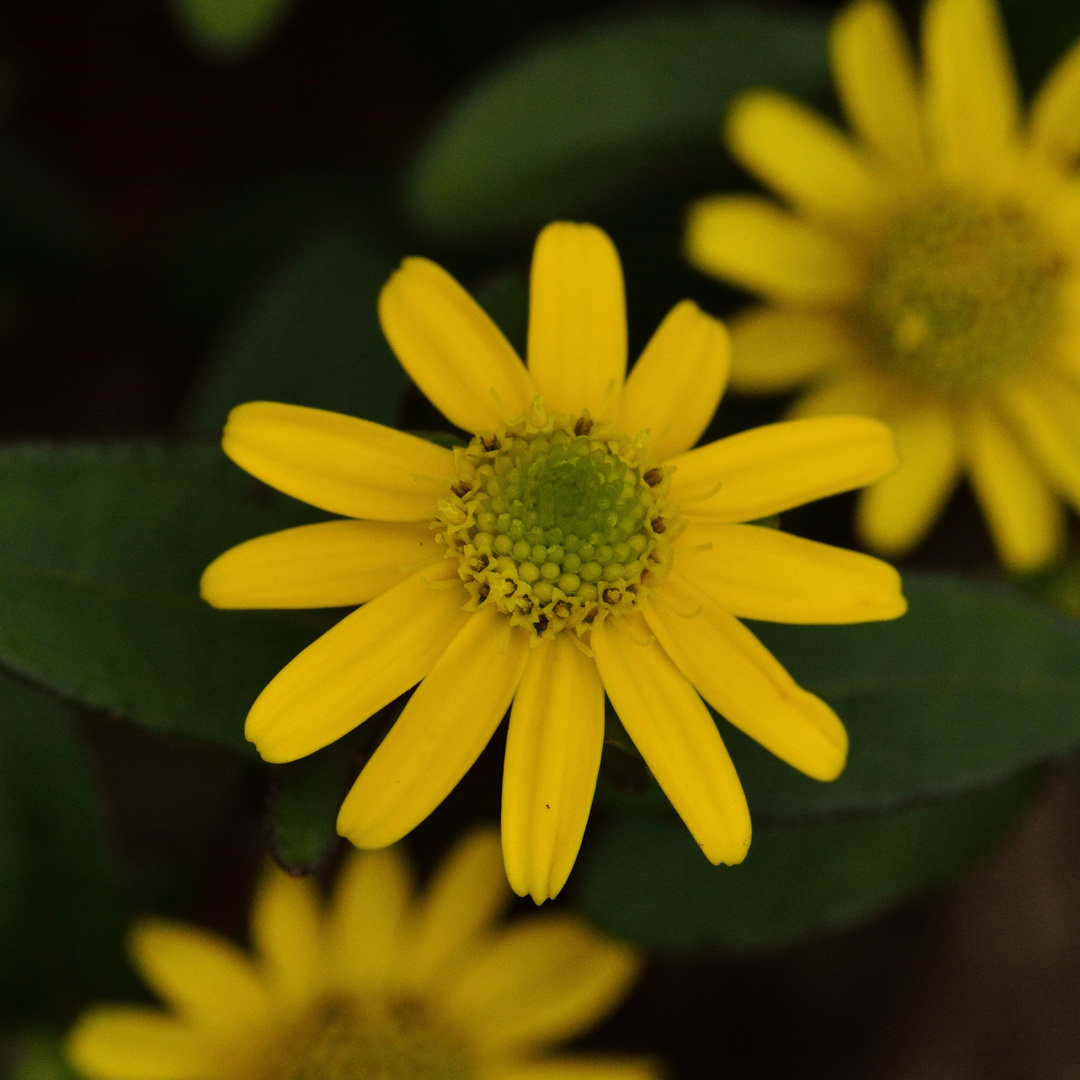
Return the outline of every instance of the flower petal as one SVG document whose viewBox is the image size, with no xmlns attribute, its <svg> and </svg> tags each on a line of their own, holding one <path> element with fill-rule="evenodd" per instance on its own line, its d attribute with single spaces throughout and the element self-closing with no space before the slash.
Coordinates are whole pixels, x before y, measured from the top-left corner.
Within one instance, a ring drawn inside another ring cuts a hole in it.
<svg viewBox="0 0 1080 1080">
<path fill-rule="evenodd" d="M 857 513 L 858 533 L 868 547 L 887 555 L 898 556 L 909 552 L 930 530 L 954 489 L 960 474 L 959 452 L 954 419 L 945 403 L 926 401 L 894 412 L 891 419 L 901 463 L 897 470 L 869 487 L 860 496 Z"/>
<path fill-rule="evenodd" d="M 401 363 L 422 392 L 453 424 L 469 432 L 490 431 L 528 411 L 535 393 L 528 375 L 512 346 L 486 313 L 449 273 L 428 259 L 408 257 L 383 287 L 377 307 L 384 334 Z"/>
<path fill-rule="evenodd" d="M 199 591 L 205 601 L 218 608 L 305 608 L 351 606 L 367 602 L 425 566 L 444 557 L 446 549 L 438 545 L 428 523 L 340 520 L 297 527 L 258 537 L 235 546 L 214 560 L 203 573 Z"/>
<path fill-rule="evenodd" d="M 1073 505 L 1080 507 L 1080 429 L 1076 426 L 1080 415 L 1080 398 L 1073 386 L 1060 380 L 1046 381 L 1033 385 L 1016 385 L 1000 395 L 999 404 L 1004 414 L 1009 418 L 1048 477 Z"/>
<path fill-rule="evenodd" d="M 252 914 L 252 936 L 260 961 L 260 966 L 276 1000 L 283 1000 L 299 1011 L 313 1000 L 322 988 L 324 956 L 323 951 L 321 905 L 312 878 L 295 878 L 274 866 L 269 868 L 256 896 Z"/>
<path fill-rule="evenodd" d="M 425 988 L 435 983 L 444 984 L 510 900 L 498 831 L 479 827 L 459 841 L 441 864 L 424 897 L 418 902 L 410 932 L 409 980 L 416 987 Z"/>
<path fill-rule="evenodd" d="M 1080 110 L 1080 41 L 1077 41 L 1056 65 L 1035 96 L 1031 106 L 1028 131 L 1031 147 L 1047 158 L 1052 164 L 1061 168 L 1071 168 L 1080 154 L 1080 124 L 1076 123 Z"/>
<path fill-rule="evenodd" d="M 879 199 L 883 179 L 874 175 L 861 151 L 831 123 L 786 94 L 770 90 L 749 91 L 737 100 L 727 118 L 727 140 L 733 155 L 753 173 L 804 214 L 827 221 L 865 225 Z"/>
<path fill-rule="evenodd" d="M 425 819 L 445 798 L 473 764 L 506 714 L 521 677 L 529 647 L 529 634 L 511 626 L 494 607 L 472 614 L 429 672 L 354 784 L 338 815 L 338 831 L 359 847 L 379 847 L 396 841 Z"/>
<path fill-rule="evenodd" d="M 206 1035 L 156 1010 L 132 1006 L 96 1006 L 82 1015 L 67 1038 L 66 1049 L 69 1058 L 79 1073 L 93 1080 L 227 1080 Z"/>
<path fill-rule="evenodd" d="M 1060 506 L 1046 483 L 1017 445 L 1012 435 L 989 409 L 976 407 L 967 415 L 964 433 L 964 448 L 975 493 L 981 505 L 1000 557 L 1005 565 L 1016 571 L 1032 571 L 1043 567 L 1062 552 L 1064 544 L 1064 525 Z"/>
<path fill-rule="evenodd" d="M 725 522 L 739 522 L 759 519 L 823 497 L 864 486 L 895 468 L 897 461 L 892 436 L 886 425 L 866 417 L 845 416 L 809 418 L 766 425 L 722 439 L 672 459 L 671 499 L 687 517 Z"/>
<path fill-rule="evenodd" d="M 156 918 L 140 920 L 131 933 L 130 947 L 134 962 L 152 988 L 186 1020 L 196 1027 L 211 1032 L 233 1032 L 265 1022 L 272 1010 L 271 1000 L 251 961 L 234 945 L 210 933 L 179 923 Z"/>
<path fill-rule="evenodd" d="M 744 859 L 751 840 L 750 818 L 741 784 L 714 722 L 694 688 L 660 646 L 650 639 L 644 621 L 628 616 L 617 620 L 611 619 L 593 630 L 591 643 L 606 693 L 624 726 L 652 773 L 710 862 L 736 864 Z"/>
<path fill-rule="evenodd" d="M 617 1057 L 613 1055 L 595 1056 L 580 1055 L 547 1058 L 537 1061 L 498 1067 L 492 1074 L 489 1080 L 660 1080 L 666 1073 L 657 1063 L 644 1058 Z"/>
<path fill-rule="evenodd" d="M 772 528 L 741 524 L 691 525 L 678 540 L 675 555 L 677 571 L 715 599 L 726 610 L 741 618 L 801 624 L 840 624 L 892 619 L 906 612 L 899 574 L 888 564 L 870 556 L 798 537 Z"/>
<path fill-rule="evenodd" d="M 241 468 L 284 493 L 332 513 L 388 521 L 430 520 L 454 477 L 453 453 L 426 440 L 368 421 L 324 410 L 270 402 L 250 402 L 235 408 L 230 412 L 222 440 L 223 451 Z"/>
<path fill-rule="evenodd" d="M 1020 96 L 998 10 L 992 0 L 929 0 L 923 16 L 923 54 L 925 78 L 925 113 L 935 154 L 946 174 L 977 184 L 1000 173 L 1003 162 L 1016 145 L 1020 120 Z"/>
<path fill-rule="evenodd" d="M 292 660 L 263 690 L 249 712 L 245 732 L 267 762 L 283 762 L 306 756 L 344 735 L 421 680 L 471 615 L 462 610 L 467 596 L 457 583 L 455 562 L 446 560 L 419 572 L 350 614 Z"/>
<path fill-rule="evenodd" d="M 731 321 L 732 385 L 735 389 L 753 392 L 779 392 L 791 389 L 840 362 L 847 362 L 858 353 L 840 318 L 830 314 L 759 306 L 737 316 Z"/>
<path fill-rule="evenodd" d="M 923 170 L 926 163 L 926 150 L 920 114 L 916 71 L 906 34 L 892 6 L 882 0 L 856 0 L 835 17 L 830 30 L 830 52 L 835 83 L 846 115 L 862 139 L 893 167 L 910 173 Z"/>
<path fill-rule="evenodd" d="M 827 781 L 837 778 L 846 763 L 848 740 L 846 730 L 834 711 L 821 699 L 801 688 L 751 631 L 721 607 L 697 581 L 672 572 L 645 611 L 649 626 L 672 661 L 708 702 L 730 722 L 782 760 L 814 779 Z"/>
<path fill-rule="evenodd" d="M 334 891 L 329 914 L 327 955 L 335 988 L 341 991 L 359 993 L 375 991 L 398 983 L 412 886 L 408 864 L 397 849 L 369 852 L 352 852 L 346 861 Z"/>
<path fill-rule="evenodd" d="M 627 335 L 623 278 L 618 254 L 608 235 L 594 225 L 556 221 L 541 232 L 536 243 L 531 266 L 528 347 L 528 370 L 550 410 L 575 416 L 587 408 L 595 419 L 613 419 L 617 411 L 627 365 Z"/>
<path fill-rule="evenodd" d="M 489 946 L 475 953 L 446 997 L 445 1011 L 475 1032 L 488 1049 L 535 1048 L 575 1035 L 589 1028 L 626 994 L 640 966 L 635 953 L 626 945 L 600 935 L 581 920 L 567 916 L 547 916 L 521 921 L 500 934 Z"/>
<path fill-rule="evenodd" d="M 530 894 L 537 905 L 559 894 L 577 857 L 593 800 L 604 737 L 604 690 L 595 666 L 569 633 L 562 633 L 532 649 L 512 707 L 506 748 L 502 801 L 502 836 L 506 872 L 512 888 L 520 896 Z"/>
<path fill-rule="evenodd" d="M 859 416 L 881 417 L 882 398 L 887 398 L 887 388 L 874 382 L 862 373 L 843 371 L 832 377 L 826 376 L 822 382 L 811 389 L 788 409 L 787 419 L 805 419 L 814 417 Z"/>
<path fill-rule="evenodd" d="M 701 200 L 691 206 L 687 223 L 686 256 L 701 271 L 764 295 L 776 301 L 809 304 L 847 303 L 857 296 L 862 273 L 846 248 L 817 226 L 800 219 L 758 196 L 720 196 Z"/>
</svg>

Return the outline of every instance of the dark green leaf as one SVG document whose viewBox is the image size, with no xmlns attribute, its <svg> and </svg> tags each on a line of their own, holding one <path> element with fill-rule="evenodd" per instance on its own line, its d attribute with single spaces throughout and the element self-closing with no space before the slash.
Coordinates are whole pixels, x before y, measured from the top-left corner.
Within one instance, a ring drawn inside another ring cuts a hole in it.
<svg viewBox="0 0 1080 1080">
<path fill-rule="evenodd" d="M 988 786 L 1036 762 L 1064 754 L 1080 744 L 1080 627 L 1010 589 L 911 571 L 904 578 L 911 611 L 893 622 L 835 627 L 754 624 L 754 630 L 802 686 L 824 697 L 837 711 L 849 730 L 851 747 L 846 770 L 836 782 L 819 784 L 785 765 L 723 721 L 719 723 L 741 777 L 756 821 L 786 820 L 879 811 Z M 625 807 L 652 811 L 664 807 L 655 785 L 639 800 L 606 791 L 603 797 Z"/>
<path fill-rule="evenodd" d="M 170 0 L 181 25 L 193 44 L 209 55 L 225 58 L 243 55 L 261 44 L 280 24 L 296 0 Z"/>
<path fill-rule="evenodd" d="M 989 793 L 859 821 L 780 830 L 757 830 L 747 859 L 739 867 L 711 867 L 680 821 L 629 816 L 608 823 L 583 854 L 577 873 L 577 890 L 586 911 L 601 927 L 646 947 L 679 952 L 709 947 L 740 953 L 779 948 L 815 933 L 855 925 L 952 876 L 995 842 L 1025 803 L 1033 786 L 1027 774 Z"/>
<path fill-rule="evenodd" d="M 179 449 L 123 444 L 110 447 L 15 448 L 0 452 L 0 663 L 70 698 L 129 718 L 145 726 L 243 747 L 243 718 L 256 695 L 277 670 L 327 626 L 323 615 L 213 611 L 197 597 L 200 572 L 212 558 L 239 541 L 312 518 L 306 508 L 275 495 L 233 466 L 215 446 Z"/>
<path fill-rule="evenodd" d="M 422 150 L 407 181 L 406 204 L 415 223 L 431 232 L 452 236 L 536 228 L 552 218 L 587 211 L 612 194 L 630 188 L 674 163 L 711 153 L 719 159 L 719 124 L 731 95 L 748 86 L 772 85 L 794 91 L 810 90 L 827 77 L 824 21 L 810 16 L 726 5 L 716 8 L 643 15 L 568 34 L 544 44 L 492 72 L 453 107 Z"/>
<path fill-rule="evenodd" d="M 218 434 L 231 407 L 250 400 L 272 400 L 333 410 L 388 424 L 397 421 L 400 400 L 408 380 L 382 335 L 376 312 L 377 295 L 398 260 L 378 243 L 353 227 L 342 226 L 313 233 L 255 294 L 211 362 L 207 374 L 185 412 L 184 429 L 197 434 Z"/>
<path fill-rule="evenodd" d="M 87 754 L 71 727 L 67 710 L 54 700 L 0 677 L 0 1013 L 10 1014 L 35 1009 L 62 1011 L 78 1004 L 85 995 L 113 992 L 123 986 L 122 943 L 125 919 L 117 898 L 117 888 Z"/>
</svg>

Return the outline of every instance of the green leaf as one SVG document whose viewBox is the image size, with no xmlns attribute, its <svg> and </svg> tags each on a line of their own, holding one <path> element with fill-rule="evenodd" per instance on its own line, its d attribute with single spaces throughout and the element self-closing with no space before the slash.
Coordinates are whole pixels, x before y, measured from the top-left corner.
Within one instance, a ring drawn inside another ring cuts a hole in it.
<svg viewBox="0 0 1080 1080">
<path fill-rule="evenodd" d="M 312 519 L 311 510 L 277 496 L 233 466 L 215 446 L 172 449 L 149 445 L 120 444 L 111 446 L 22 447 L 0 451 L 0 663 L 68 698 L 123 716 L 152 729 L 198 737 L 245 749 L 243 722 L 248 707 L 271 676 L 328 625 L 324 614 L 215 612 L 198 598 L 199 575 L 210 560 L 232 545 L 253 536 Z"/>
<path fill-rule="evenodd" d="M 785 821 L 882 811 L 991 785 L 1039 761 L 1065 754 L 1080 744 L 1080 627 L 1011 589 L 912 571 L 903 576 L 910 612 L 896 621 L 849 626 L 788 626 L 756 623 L 752 628 L 801 685 L 825 698 L 847 725 L 851 746 L 847 768 L 832 784 L 813 781 L 779 761 L 723 720 L 718 722 L 742 780 L 755 821 Z M 625 808 L 656 811 L 665 805 L 654 784 L 648 793 L 636 799 L 605 789 L 602 799 Z"/>
<path fill-rule="evenodd" d="M 185 411 L 184 429 L 197 434 L 218 434 L 231 407 L 250 400 L 272 400 L 338 411 L 391 425 L 397 421 L 401 398 L 409 380 L 381 334 L 376 311 L 378 293 L 398 261 L 394 255 L 355 226 L 341 226 L 314 231 L 256 292 L 211 361 L 207 373 Z"/>
<path fill-rule="evenodd" d="M 745 863 L 735 867 L 711 867 L 680 821 L 627 816 L 607 823 L 584 852 L 577 873 L 577 894 L 587 913 L 604 929 L 649 948 L 683 953 L 709 946 L 738 954 L 779 948 L 816 933 L 844 928 L 866 920 L 925 889 L 949 879 L 995 842 L 1024 806 L 1034 785 L 1026 774 L 991 792 L 859 821 L 779 830 L 758 829 Z"/>
<path fill-rule="evenodd" d="M 220 58 L 233 58 L 249 52 L 261 44 L 277 29 L 296 0 L 170 0 L 182 27 L 193 44 L 207 54 Z"/>
<path fill-rule="evenodd" d="M 453 107 L 420 152 L 405 185 L 406 208 L 417 226 L 446 237 L 535 229 L 552 218 L 587 211 L 679 162 L 710 154 L 719 161 L 719 125 L 731 96 L 745 87 L 767 85 L 798 92 L 812 89 L 827 78 L 824 21 L 811 16 L 727 5 L 722 7 L 641 15 L 570 33 L 537 47 L 489 74 Z"/>
<path fill-rule="evenodd" d="M 87 753 L 72 729 L 67 710 L 56 701 L 0 677 L 0 1014 L 46 1009 L 61 1014 L 88 996 L 126 989 L 122 965 L 125 922 Z"/>
</svg>

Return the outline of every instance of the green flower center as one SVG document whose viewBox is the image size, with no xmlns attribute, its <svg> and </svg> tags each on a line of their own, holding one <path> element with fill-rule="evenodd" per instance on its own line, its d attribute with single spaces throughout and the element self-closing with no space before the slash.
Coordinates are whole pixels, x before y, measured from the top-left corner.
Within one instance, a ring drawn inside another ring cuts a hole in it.
<svg viewBox="0 0 1080 1080">
<path fill-rule="evenodd" d="M 667 569 L 671 521 L 664 508 L 668 480 L 663 469 L 641 458 L 641 441 L 596 434 L 588 415 L 573 419 L 549 417 L 539 402 L 530 415 L 494 433 L 478 435 L 458 456 L 459 474 L 434 526 L 460 562 L 460 573 L 477 607 L 490 603 L 539 636 L 549 636 L 569 626 L 581 633 L 598 618 L 631 609 L 643 589 Z"/>
<path fill-rule="evenodd" d="M 476 1080 L 477 1072 L 464 1040 L 435 1020 L 420 1002 L 406 999 L 387 1002 L 365 1002 L 349 999 L 327 1001 L 311 1012 L 285 1042 L 265 1076 L 265 1080 Z"/>
<path fill-rule="evenodd" d="M 896 217 L 870 260 L 863 314 L 866 327 L 882 366 L 890 373 L 926 389 L 968 392 L 986 387 L 1036 364 L 1052 345 L 1060 321 L 1062 261 L 1023 212 L 1005 205 L 992 205 L 942 193 Z"/>
</svg>

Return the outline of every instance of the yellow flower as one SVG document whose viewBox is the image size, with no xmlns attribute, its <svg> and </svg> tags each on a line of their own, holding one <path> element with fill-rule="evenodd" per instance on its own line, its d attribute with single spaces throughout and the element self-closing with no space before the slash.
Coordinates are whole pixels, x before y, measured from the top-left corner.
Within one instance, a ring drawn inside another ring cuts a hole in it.
<svg viewBox="0 0 1080 1080">
<path fill-rule="evenodd" d="M 332 742 L 419 682 L 419 687 L 362 772 L 339 812 L 338 830 L 361 848 L 391 844 L 429 815 L 471 766 L 512 704 L 504 771 L 502 814 L 504 857 L 511 888 L 540 902 L 561 890 L 576 857 L 592 801 L 604 736 L 605 691 L 631 738 L 711 862 L 741 862 L 750 840 L 746 801 L 716 726 L 698 694 L 763 745 L 812 777 L 834 779 L 845 763 L 847 735 L 831 708 L 799 687 L 735 616 L 798 622 L 847 622 L 896 617 L 905 610 L 895 570 L 874 559 L 744 523 L 871 481 L 896 465 L 888 429 L 870 418 L 825 418 L 773 425 L 689 451 L 705 429 L 727 380 L 728 350 L 725 328 L 686 301 L 673 308 L 626 379 L 626 324 L 620 263 L 609 237 L 594 226 L 556 223 L 540 234 L 532 265 L 528 370 L 484 312 L 446 272 L 428 260 L 409 258 L 384 287 L 379 311 L 387 338 L 414 381 L 451 422 L 476 436 L 454 452 L 411 435 L 333 413 L 270 403 L 240 405 L 228 418 L 223 448 L 241 467 L 286 493 L 350 518 L 257 538 L 225 553 L 206 570 L 201 587 L 208 602 L 225 608 L 363 604 L 281 671 L 252 706 L 245 731 L 267 761 L 292 761 Z"/>
<path fill-rule="evenodd" d="M 929 0 L 923 22 L 921 79 L 894 11 L 881 0 L 859 0 L 836 17 L 831 36 L 832 66 L 839 96 L 855 134 L 850 138 L 797 102 L 773 91 L 752 92 L 737 102 L 729 117 L 728 136 L 734 155 L 791 203 L 791 212 L 754 196 L 709 198 L 692 208 L 687 235 L 688 257 L 701 269 L 759 293 L 769 302 L 733 324 L 734 386 L 749 391 L 778 391 L 813 383 L 793 415 L 869 414 L 894 426 L 902 466 L 861 494 L 857 522 L 866 544 L 883 554 L 902 555 L 926 535 L 962 473 L 969 475 L 1003 563 L 1018 570 L 1033 570 L 1054 558 L 1064 545 L 1060 497 L 1080 506 L 1080 186 L 1074 168 L 1080 149 L 1080 46 L 1074 47 L 1038 94 L 1026 119 L 993 0 Z"/>
<path fill-rule="evenodd" d="M 552 1045 L 583 1032 L 614 1007 L 633 983 L 640 962 L 630 947 L 601 936 L 575 917 L 535 916 L 499 930 L 492 926 L 508 898 L 496 834 L 484 829 L 466 837 L 450 855 L 424 896 L 414 897 L 407 864 L 396 850 L 352 854 L 325 911 L 312 882 L 271 869 L 257 893 L 252 914 L 253 959 L 218 936 L 183 924 L 152 918 L 137 924 L 130 938 L 133 961 L 170 1010 L 112 1004 L 92 1007 L 78 1021 L 68 1037 L 68 1057 L 89 1080 L 654 1080 L 658 1071 L 642 1059 L 549 1055 Z"/>
</svg>

